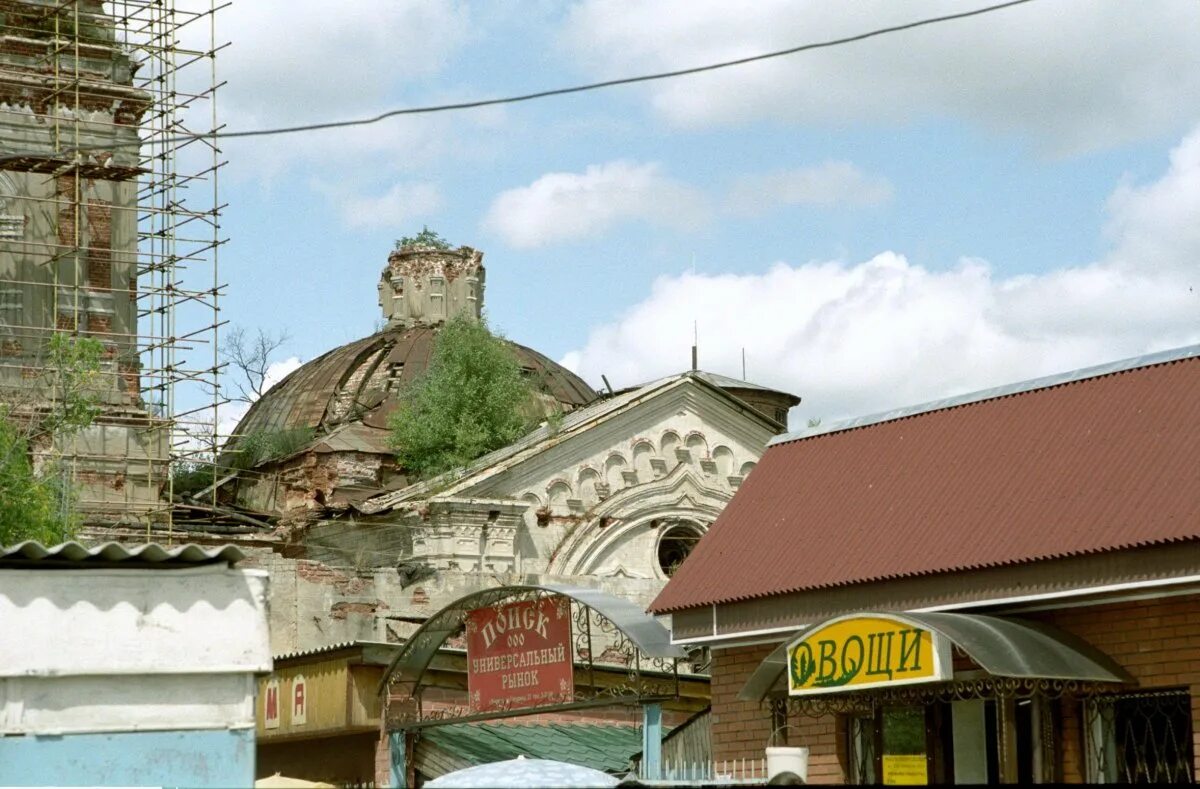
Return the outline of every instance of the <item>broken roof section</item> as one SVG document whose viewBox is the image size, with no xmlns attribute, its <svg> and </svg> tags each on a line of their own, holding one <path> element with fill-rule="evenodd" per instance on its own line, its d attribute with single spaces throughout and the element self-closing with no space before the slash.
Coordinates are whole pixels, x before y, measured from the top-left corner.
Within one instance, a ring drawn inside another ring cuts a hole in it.
<svg viewBox="0 0 1200 789">
<path fill-rule="evenodd" d="M 1041 560 L 1200 538 L 1200 345 L 836 425 L 824 433 L 787 435 L 774 443 L 719 518 L 651 607 L 660 613 L 819 588 Z"/>
<path fill-rule="evenodd" d="M 465 468 L 373 497 L 359 505 L 357 509 L 366 514 L 375 514 L 409 502 L 423 500 L 431 497 L 450 498 L 461 494 L 469 488 L 591 428 L 648 401 L 683 387 L 699 387 L 766 426 L 773 432 L 779 429 L 779 423 L 696 372 L 691 371 L 663 378 L 635 389 L 626 390 L 566 415 L 557 427 L 545 424 L 513 443 L 479 458 Z"/>
</svg>

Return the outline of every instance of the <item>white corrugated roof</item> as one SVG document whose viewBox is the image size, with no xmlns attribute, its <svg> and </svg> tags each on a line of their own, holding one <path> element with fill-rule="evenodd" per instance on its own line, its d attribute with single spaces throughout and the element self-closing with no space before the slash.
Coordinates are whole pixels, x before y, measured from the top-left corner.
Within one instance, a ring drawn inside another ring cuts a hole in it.
<svg viewBox="0 0 1200 789">
<path fill-rule="evenodd" d="M 245 558 L 243 551 L 236 546 L 228 545 L 208 548 L 192 544 L 166 547 L 153 543 L 129 546 L 114 542 L 88 547 L 73 541 L 47 547 L 36 541 L 26 541 L 10 546 L 0 548 L 0 563 L 8 566 L 34 564 L 39 566 L 64 565 L 92 565 L 118 563 L 122 564 L 159 566 L 192 565 L 222 562 L 233 564 Z"/>
</svg>

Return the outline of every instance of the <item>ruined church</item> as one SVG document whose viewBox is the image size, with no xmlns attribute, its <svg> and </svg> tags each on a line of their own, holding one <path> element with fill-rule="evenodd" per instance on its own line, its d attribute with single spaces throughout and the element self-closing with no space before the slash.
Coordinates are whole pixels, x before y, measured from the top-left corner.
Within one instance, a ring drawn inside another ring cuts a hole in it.
<svg viewBox="0 0 1200 789">
<path fill-rule="evenodd" d="M 800 401 L 793 395 L 699 370 L 689 370 L 626 389 L 601 393 L 536 350 L 509 343 L 545 414 L 559 414 L 514 443 L 431 480 L 411 480 L 397 463 L 387 424 L 399 392 L 427 369 L 439 328 L 453 315 L 482 316 L 485 286 L 483 255 L 477 249 L 410 246 L 391 252 L 377 287 L 384 325 L 379 332 L 325 353 L 297 369 L 250 407 L 225 451 L 230 457 L 263 434 L 289 434 L 295 439 L 286 454 L 262 458 L 221 480 L 221 495 L 228 504 L 279 524 L 277 551 L 261 560 L 274 572 L 273 636 L 276 652 L 358 639 L 399 640 L 443 606 L 469 592 L 501 584 L 563 582 L 603 589 L 647 606 L 753 468 L 770 438 L 785 429 L 788 409 Z"/>
</svg>

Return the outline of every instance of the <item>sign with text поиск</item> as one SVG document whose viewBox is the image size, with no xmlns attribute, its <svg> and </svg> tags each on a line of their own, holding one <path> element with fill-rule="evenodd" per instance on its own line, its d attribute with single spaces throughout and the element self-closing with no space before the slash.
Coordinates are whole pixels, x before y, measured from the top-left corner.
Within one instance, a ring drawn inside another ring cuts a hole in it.
<svg viewBox="0 0 1200 789">
<path fill-rule="evenodd" d="M 571 702 L 574 695 L 574 672 L 569 599 L 562 597 L 545 597 L 537 600 L 508 603 L 474 610 L 469 613 L 466 624 L 469 699 L 472 712 L 491 712 Z"/>
<path fill-rule="evenodd" d="M 788 669 L 789 691 L 790 695 L 804 695 L 927 682 L 947 681 L 952 677 L 951 644 L 944 636 L 898 617 L 874 615 L 843 617 L 826 623 L 806 633 L 788 647 Z"/>
</svg>

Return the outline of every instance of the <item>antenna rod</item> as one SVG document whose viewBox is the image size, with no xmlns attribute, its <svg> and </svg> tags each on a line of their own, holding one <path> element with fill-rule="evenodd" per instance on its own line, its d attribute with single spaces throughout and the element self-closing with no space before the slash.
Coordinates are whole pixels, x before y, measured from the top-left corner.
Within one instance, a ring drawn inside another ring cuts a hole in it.
<svg viewBox="0 0 1200 789">
<path fill-rule="evenodd" d="M 743 346 L 742 351 L 742 380 L 744 381 L 748 380 L 746 374 L 746 358 L 745 349 Z"/>
<path fill-rule="evenodd" d="M 698 371 L 698 321 L 694 321 L 694 339 L 692 349 L 692 362 L 691 367 L 692 371 Z"/>
<path fill-rule="evenodd" d="M 613 394 L 613 389 L 606 376 L 606 375 L 602 374 L 601 377 L 604 383 L 607 388 L 609 395 L 612 396 Z"/>
</svg>

